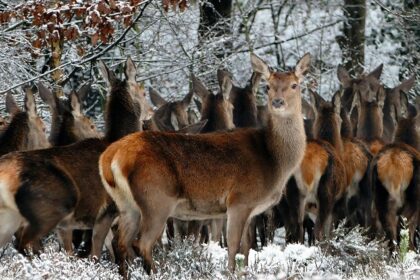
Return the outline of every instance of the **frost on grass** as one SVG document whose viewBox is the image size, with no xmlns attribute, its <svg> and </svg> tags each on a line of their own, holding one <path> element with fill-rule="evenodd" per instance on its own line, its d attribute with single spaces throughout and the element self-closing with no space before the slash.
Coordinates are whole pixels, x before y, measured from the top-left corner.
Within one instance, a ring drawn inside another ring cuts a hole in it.
<svg viewBox="0 0 420 280">
<path fill-rule="evenodd" d="M 156 246 L 154 256 L 158 272 L 149 277 L 143 270 L 141 258 L 137 259 L 129 266 L 130 279 L 261 279 L 265 280 L 280 279 L 420 279 L 420 255 L 409 251 L 403 259 L 398 256 L 390 259 L 385 242 L 374 240 L 370 240 L 362 228 L 346 229 L 340 225 L 334 232 L 331 239 L 320 243 L 316 246 L 308 247 L 301 244 L 289 244 L 285 246 L 282 242 L 275 244 L 271 244 L 259 251 L 251 250 L 249 257 L 249 267 L 242 267 L 233 275 L 227 272 L 227 248 L 221 248 L 216 242 L 205 245 L 196 244 L 192 239 L 174 242 L 169 250 Z M 4 253 L 0 252 L 0 279 L 120 279 L 116 266 L 104 259 L 98 264 L 89 260 L 70 257 L 60 251 L 56 242 L 51 239 L 47 243 L 46 251 L 38 257 L 33 257 L 31 261 L 20 255 L 9 246 Z M 239 254 L 236 261 L 241 262 L 241 258 Z"/>
<path fill-rule="evenodd" d="M 47 243 L 44 252 L 37 256 L 32 256 L 29 258 L 23 256 L 10 246 L 0 250 L 0 279 L 4 280 L 9 279 L 72 279 L 120 279 L 117 266 L 109 262 L 96 263 L 88 259 L 82 259 L 67 255 L 65 252 L 58 250 L 58 246 L 56 241 L 52 240 Z"/>
</svg>

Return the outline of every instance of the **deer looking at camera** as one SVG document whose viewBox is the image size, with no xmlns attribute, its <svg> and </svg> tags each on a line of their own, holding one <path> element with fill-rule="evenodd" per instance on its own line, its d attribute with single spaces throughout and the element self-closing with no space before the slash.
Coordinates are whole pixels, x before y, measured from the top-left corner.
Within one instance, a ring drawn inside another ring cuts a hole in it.
<svg viewBox="0 0 420 280">
<path fill-rule="evenodd" d="M 142 103 L 146 102 L 144 90 L 135 82 L 136 69 L 132 60 L 127 59 L 125 71 L 126 80 L 120 80 L 101 62 L 100 68 L 110 88 L 105 115 L 106 125 L 105 139 L 94 138 L 86 139 L 71 145 L 34 151 L 11 153 L 0 159 L 0 224 L 5 225 L 1 227 L 0 248 L 8 241 L 19 226 L 24 225 L 18 240 L 19 251 L 23 253 L 27 245 L 36 246 L 41 238 L 57 227 L 65 248 L 68 252 L 72 252 L 72 233 L 74 229 L 93 229 L 92 255 L 99 257 L 105 237 L 116 214 L 115 206 L 102 185 L 97 164 L 100 155 L 111 142 L 116 140 L 127 134 L 140 130 L 140 121 L 142 117 Z"/>
<path fill-rule="evenodd" d="M 222 132 L 194 135 L 185 135 L 155 132 L 134 133 L 111 145 L 101 156 L 99 165 L 104 186 L 120 210 L 119 225 L 120 235 L 119 246 L 124 258 L 134 241 L 144 259 L 146 272 L 156 271 L 152 257 L 152 250 L 154 245 L 164 228 L 166 220 L 170 217 L 177 217 L 181 219 L 203 219 L 227 217 L 228 268 L 233 272 L 235 268 L 235 256 L 240 247 L 241 238 L 246 258 L 249 252 L 250 241 L 246 233 L 250 219 L 280 200 L 285 183 L 299 165 L 303 157 L 306 144 L 301 108 L 300 84 L 304 74 L 309 69 L 310 55 L 306 53 L 297 64 L 295 70 L 290 72 L 275 72 L 270 70 L 267 64 L 255 55 L 251 56 L 253 71 L 261 73 L 270 86 L 268 93 L 270 117 L 268 127 L 261 129 L 239 129 L 232 132 Z M 123 261 L 120 265 L 121 272 L 125 273 L 125 266 Z M 135 241 L 138 230 L 140 239 Z"/>
<path fill-rule="evenodd" d="M 182 129 L 190 124 L 188 118 L 188 114 L 187 110 L 193 96 L 192 92 L 188 93 L 182 100 L 169 102 L 164 99 L 156 90 L 150 88 L 149 93 L 152 104 L 159 108 L 154 113 L 151 119 L 151 130 L 158 131 L 176 131 Z"/>
<path fill-rule="evenodd" d="M 397 242 L 398 228 L 398 216 L 401 215 L 407 217 L 409 232 L 409 242 L 410 249 L 415 250 L 415 233 L 420 221 L 420 207 L 419 203 L 420 199 L 420 136 L 419 132 L 420 120 L 420 99 L 417 100 L 417 110 L 416 114 L 409 114 L 408 109 L 408 100 L 405 94 L 401 93 L 400 109 L 393 105 L 393 110 L 392 117 L 397 125 L 394 139 L 394 143 L 384 146 L 374 159 L 373 163 L 372 176 L 375 188 L 375 204 L 378 216 L 389 242 L 390 250 L 395 250 L 395 242 Z"/>
<path fill-rule="evenodd" d="M 6 95 L 6 110 L 10 113 L 11 117 L 10 123 L 5 126 L 0 137 L 0 156 L 14 151 L 39 149 L 48 147 L 49 143 L 45 131 L 45 126 L 41 118 L 37 115 L 34 95 L 29 88 L 25 88 L 25 99 L 24 103 L 25 107 L 25 111 L 22 111 L 17 104 L 10 92 Z"/>
</svg>

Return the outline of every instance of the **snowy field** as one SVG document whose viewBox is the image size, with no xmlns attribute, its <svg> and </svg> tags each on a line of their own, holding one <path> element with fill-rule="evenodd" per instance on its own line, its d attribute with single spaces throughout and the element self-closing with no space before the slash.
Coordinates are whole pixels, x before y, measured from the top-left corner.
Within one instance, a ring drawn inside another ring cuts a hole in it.
<svg viewBox="0 0 420 280">
<path fill-rule="evenodd" d="M 403 258 L 400 254 L 390 259 L 384 245 L 377 241 L 368 242 L 366 238 L 356 229 L 346 234 L 338 232 L 333 240 L 319 244 L 315 247 L 309 247 L 298 244 L 291 244 L 284 246 L 284 232 L 281 228 L 276 233 L 275 243 L 265 247 L 260 251 L 251 250 L 249 267 L 242 267 L 241 255 L 237 255 L 237 263 L 240 269 L 234 276 L 227 272 L 227 250 L 213 243 L 209 245 L 196 245 L 190 240 L 175 243 L 172 250 L 157 248 L 154 253 L 154 257 L 157 263 L 158 272 L 149 279 L 262 279 L 266 280 L 277 279 L 420 279 L 420 255 L 408 251 Z M 49 238 L 46 242 L 46 249 L 39 257 L 25 258 L 9 246 L 4 251 L 0 251 L 0 279 L 120 279 L 117 266 L 104 259 L 99 263 L 84 259 L 69 256 L 62 252 L 54 238 Z M 144 279 L 149 277 L 143 271 L 140 258 L 131 267 L 130 279 Z"/>
</svg>

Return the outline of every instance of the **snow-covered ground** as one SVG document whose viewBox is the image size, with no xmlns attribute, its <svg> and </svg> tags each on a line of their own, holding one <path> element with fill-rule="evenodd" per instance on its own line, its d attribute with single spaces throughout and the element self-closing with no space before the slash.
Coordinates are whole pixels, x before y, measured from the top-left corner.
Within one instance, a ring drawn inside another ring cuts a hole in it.
<svg viewBox="0 0 420 280">
<path fill-rule="evenodd" d="M 316 246 L 310 247 L 299 244 L 284 245 L 284 231 L 280 229 L 277 232 L 275 242 L 259 251 L 251 250 L 250 255 L 249 267 L 242 267 L 241 255 L 237 255 L 237 263 L 240 268 L 236 274 L 232 275 L 227 272 L 227 250 L 214 243 L 207 245 L 198 245 L 190 240 L 175 243 L 171 250 L 156 248 L 154 255 L 159 272 L 149 279 L 261 279 L 267 280 L 276 279 L 420 279 L 420 255 L 408 251 L 402 261 L 399 255 L 392 258 L 388 257 L 387 251 L 382 243 L 377 241 L 367 241 L 358 228 L 348 233 L 339 233 L 330 241 L 321 243 Z M 68 255 L 59 250 L 56 240 L 51 238 L 47 241 L 45 252 L 38 257 L 27 258 L 20 255 L 10 246 L 0 253 L 0 279 L 120 279 L 116 265 L 102 258 L 100 264 L 87 259 L 79 259 Z M 130 279 L 143 279 L 148 277 L 143 270 L 140 258 L 131 265 Z"/>
</svg>

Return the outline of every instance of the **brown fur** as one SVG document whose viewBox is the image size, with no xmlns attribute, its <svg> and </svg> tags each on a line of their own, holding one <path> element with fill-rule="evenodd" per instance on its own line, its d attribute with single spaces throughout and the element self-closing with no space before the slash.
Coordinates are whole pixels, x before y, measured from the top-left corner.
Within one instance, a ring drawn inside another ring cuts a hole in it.
<svg viewBox="0 0 420 280">
<path fill-rule="evenodd" d="M 73 229 L 93 229 L 93 255 L 99 256 L 104 239 L 116 213 L 116 209 L 102 185 L 98 170 L 97 161 L 109 142 L 105 140 L 92 138 L 68 146 L 58 147 L 43 150 L 15 153 L 8 158 L 0 158 L 0 165 L 11 160 L 21 172 L 12 174 L 18 179 L 18 189 L 14 197 L 16 207 L 19 211 L 19 215 L 26 223 L 18 239 L 19 249 L 22 253 L 26 245 L 32 242 L 36 242 L 42 237 L 58 225 L 59 234 L 67 251 L 72 251 L 71 239 Z M 133 100 L 140 92 L 129 92 L 134 89 L 128 82 L 117 80 L 109 70 L 103 65 L 106 79 L 112 87 L 111 94 L 108 100 L 108 108 L 113 110 L 117 108 L 121 111 L 107 111 L 107 132 L 106 139 L 129 132 L 133 132 L 140 127 L 140 109 L 132 108 L 139 105 L 138 100 Z M 126 75 L 131 82 L 134 78 L 135 72 L 134 64 L 128 59 Z M 9 193 L 4 189 L 8 185 L 1 181 L 0 193 Z M 3 211 L 13 213 L 13 207 L 9 206 Z M 118 124 L 131 124 L 124 128 Z M 117 115 L 120 122 L 115 121 Z M 133 124 L 130 120 L 137 120 Z M 110 125 L 117 125 L 114 129 Z M 5 238 L 1 235 L 0 240 Z"/>
<path fill-rule="evenodd" d="M 45 132 L 45 126 L 43 122 L 36 112 L 36 107 L 34 97 L 32 91 L 27 87 L 25 98 L 25 111 L 21 111 L 17 105 L 11 93 L 8 93 L 6 97 L 6 108 L 12 116 L 10 122 L 0 136 L 0 155 L 3 155 L 13 151 L 34 149 L 48 147 L 49 145 Z"/>
<path fill-rule="evenodd" d="M 231 272 L 235 269 L 235 256 L 238 251 L 242 239 L 244 252 L 247 260 L 250 243 L 249 236 L 241 233 L 247 232 L 250 219 L 257 214 L 261 213 L 280 199 L 284 185 L 292 173 L 300 163 L 304 155 L 305 139 L 301 109 L 299 84 L 309 65 L 309 56 L 305 56 L 297 65 L 294 74 L 283 74 L 271 72 L 266 64 L 254 55 L 252 59 L 254 71 L 261 73 L 270 84 L 269 101 L 270 120 L 267 129 L 248 129 L 238 130 L 228 133 L 213 133 L 197 135 L 179 135 L 166 133 L 148 132 L 132 134 L 111 145 L 118 147 L 110 166 L 104 166 L 102 158 L 108 156 L 106 150 L 100 160 L 100 170 L 111 169 L 116 184 L 113 188 L 104 181 L 106 189 L 115 201 L 120 211 L 120 237 L 119 244 L 125 260 L 126 253 L 139 229 L 141 238 L 136 244 L 145 260 L 146 271 L 155 270 L 152 258 L 152 247 L 163 230 L 167 218 L 171 216 L 186 219 L 206 219 L 227 216 L 228 248 L 228 261 Z M 141 214 L 140 229 L 137 224 Z M 294 133 L 282 133 L 285 130 Z"/>
</svg>

